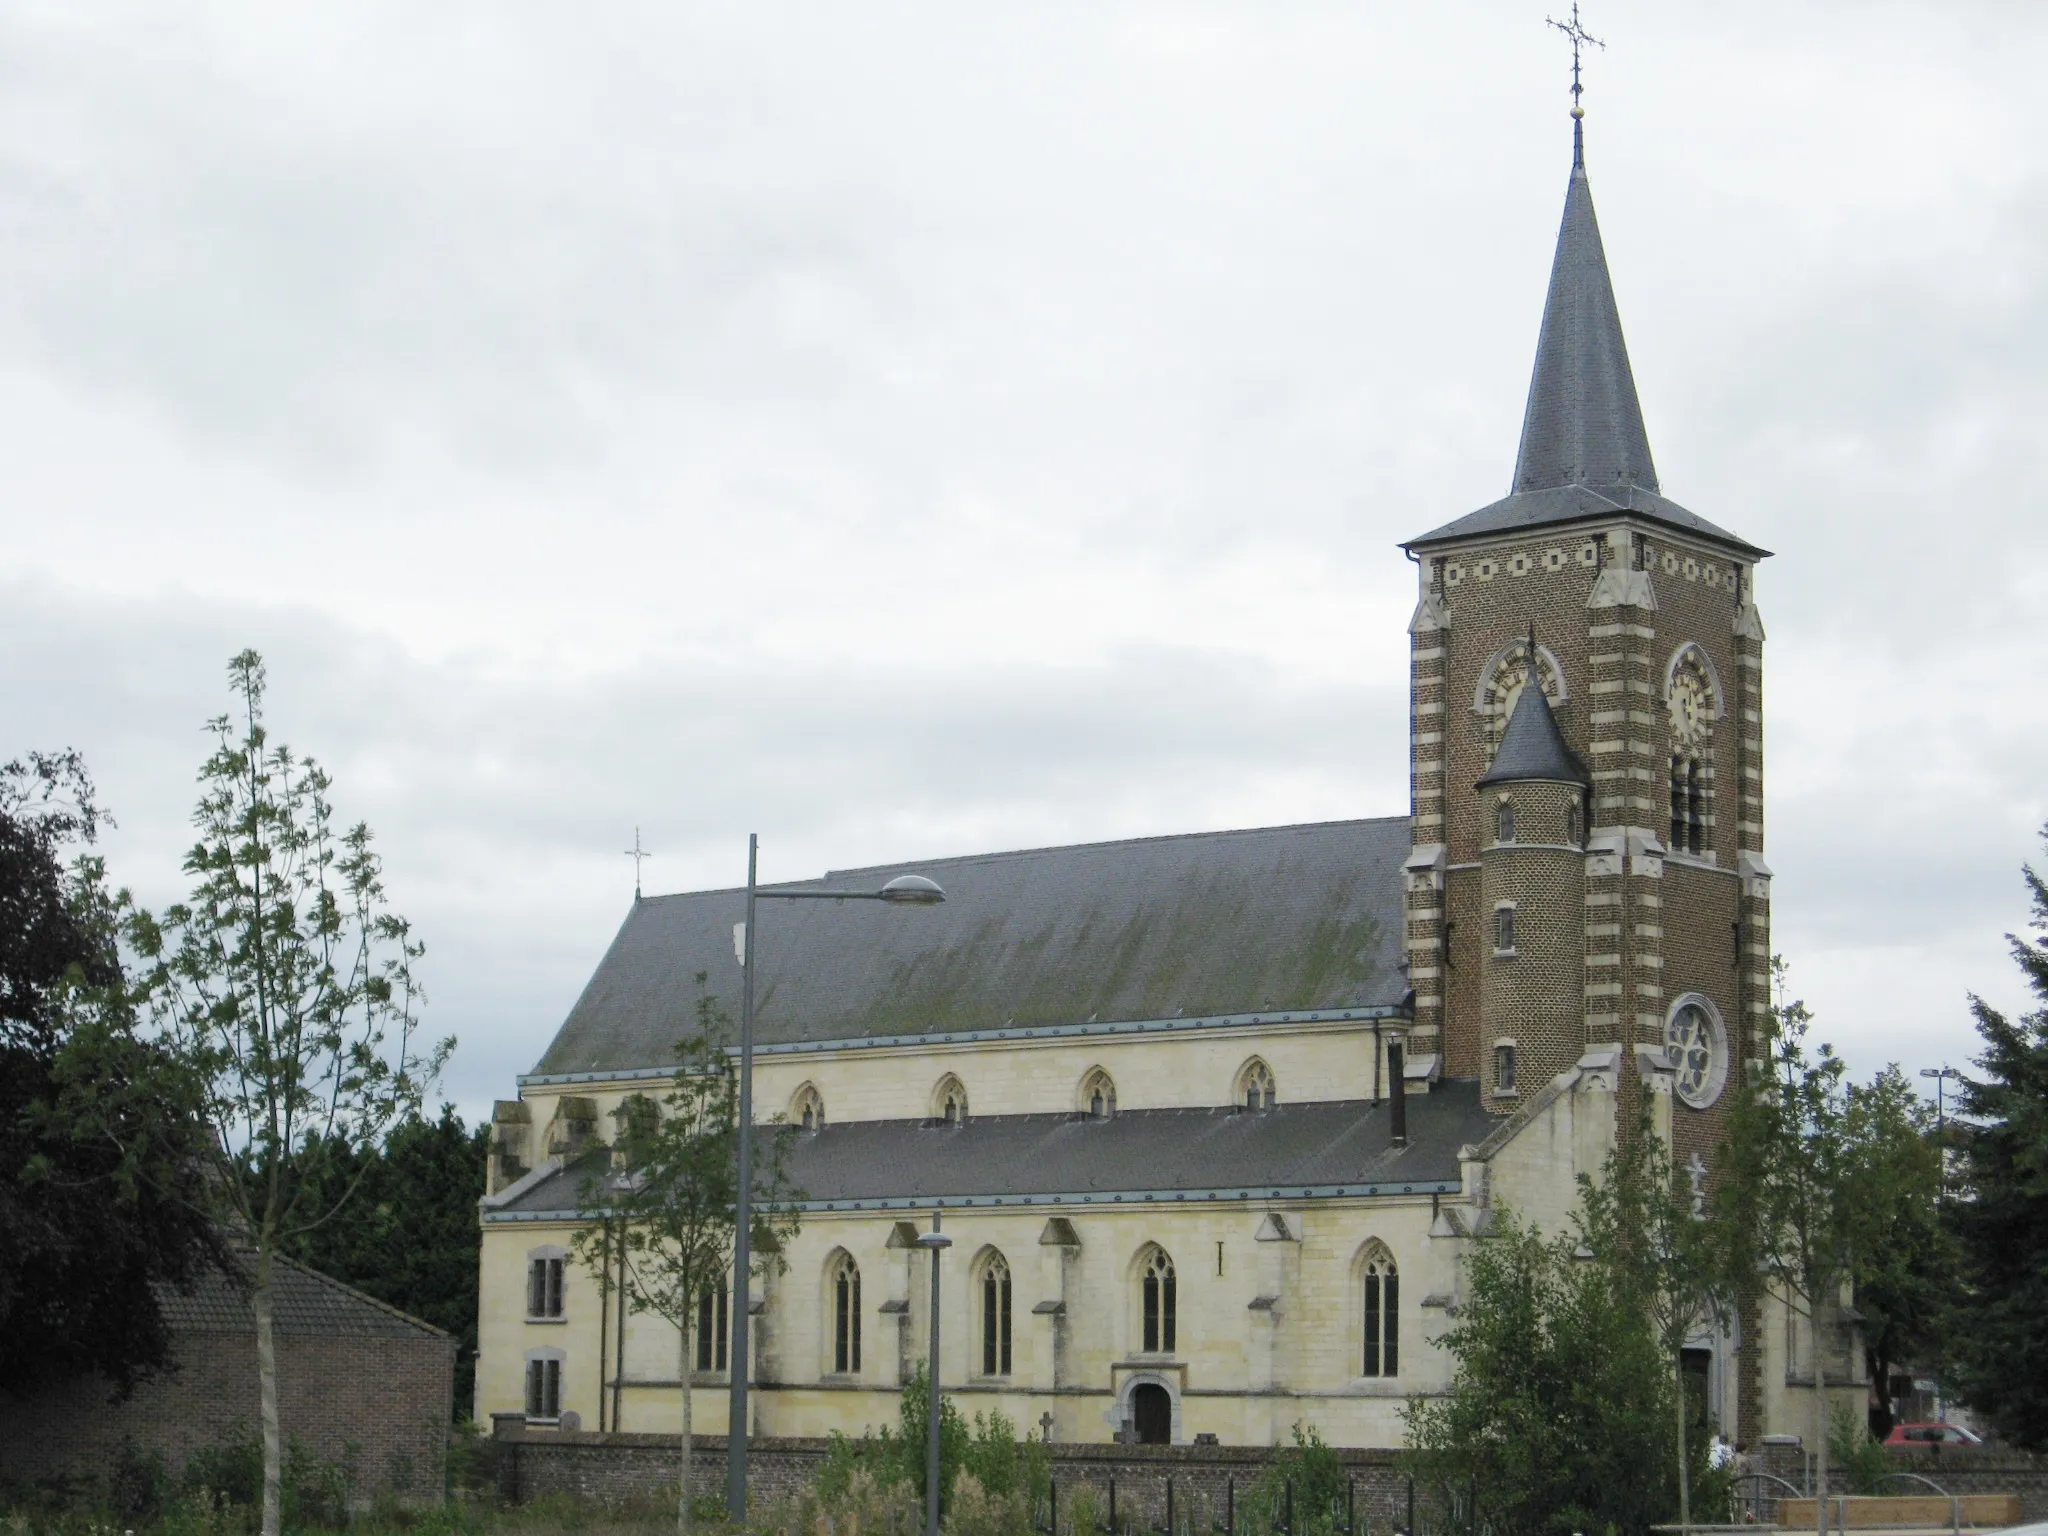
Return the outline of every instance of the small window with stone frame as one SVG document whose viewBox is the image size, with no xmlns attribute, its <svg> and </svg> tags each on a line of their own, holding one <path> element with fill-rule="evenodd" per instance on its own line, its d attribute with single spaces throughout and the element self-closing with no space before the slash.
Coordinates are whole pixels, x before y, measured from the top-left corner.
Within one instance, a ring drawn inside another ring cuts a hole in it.
<svg viewBox="0 0 2048 1536">
<path fill-rule="evenodd" d="M 529 1260 L 527 1303 L 527 1316 L 531 1319 L 558 1320 L 564 1316 L 564 1258 L 557 1255 L 537 1255 Z"/>
<path fill-rule="evenodd" d="M 1497 807 L 1496 816 L 1496 825 L 1497 843 L 1513 843 L 1516 839 L 1516 815 L 1514 803 L 1510 800 L 1502 800 Z"/>
<path fill-rule="evenodd" d="M 531 1420 L 558 1420 L 561 1413 L 560 1391 L 562 1361 L 558 1358 L 532 1358 L 527 1361 L 525 1414 Z"/>
<path fill-rule="evenodd" d="M 1516 910 L 1513 905 L 1500 905 L 1495 912 L 1495 954 L 1500 955 L 1513 955 L 1516 951 L 1516 933 L 1515 918 Z"/>
<path fill-rule="evenodd" d="M 1516 1093 L 1516 1045 L 1512 1042 L 1499 1042 L 1494 1049 L 1495 1079 L 1494 1090 L 1496 1094 L 1505 1095 Z"/>
</svg>

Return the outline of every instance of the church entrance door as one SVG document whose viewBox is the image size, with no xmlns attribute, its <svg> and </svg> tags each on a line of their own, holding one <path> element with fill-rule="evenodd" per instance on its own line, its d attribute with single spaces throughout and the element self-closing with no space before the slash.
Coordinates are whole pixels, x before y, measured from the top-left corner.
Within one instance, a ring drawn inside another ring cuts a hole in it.
<svg viewBox="0 0 2048 1536">
<path fill-rule="evenodd" d="M 1171 1398 L 1166 1388 L 1153 1383 L 1145 1383 L 1134 1387 L 1131 1396 L 1134 1426 L 1138 1443 L 1166 1445 L 1171 1442 L 1172 1418 Z"/>
</svg>

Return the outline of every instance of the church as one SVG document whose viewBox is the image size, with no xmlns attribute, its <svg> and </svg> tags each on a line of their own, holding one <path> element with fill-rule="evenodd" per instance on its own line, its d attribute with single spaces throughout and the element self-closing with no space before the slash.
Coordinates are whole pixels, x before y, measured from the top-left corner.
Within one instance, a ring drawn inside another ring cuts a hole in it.
<svg viewBox="0 0 2048 1536">
<path fill-rule="evenodd" d="M 753 1432 L 801 1436 L 893 1424 L 899 1387 L 927 1356 L 929 1272 L 916 1235 L 944 1220 L 939 1379 L 969 1412 L 992 1408 L 1057 1440 L 1272 1445 L 1304 1422 L 1337 1446 L 1400 1446 L 1405 1402 L 1447 1384 L 1451 1361 L 1436 1345 L 1460 1293 L 1462 1262 L 1504 1206 L 1554 1232 L 1566 1228 L 1576 1188 L 1645 1105 L 1696 1180 L 1749 1064 L 1765 1055 L 1771 876 L 1765 860 L 1759 548 L 1663 495 L 1650 451 L 1594 211 L 1575 108 L 1574 153 L 1511 486 L 1506 497 L 1406 541 L 1418 579 L 1410 636 L 1409 815 L 982 854 L 832 872 L 800 889 L 870 891 L 903 874 L 937 881 L 945 904 L 906 911 L 878 902 L 764 901 L 759 915 L 754 1118 L 789 1125 L 802 1229 L 750 1288 Z M 663 1094 L 702 987 L 738 1018 L 743 889 L 639 897 L 551 1044 L 494 1115 L 483 1229 L 478 1414 L 670 1434 L 680 1425 L 680 1338 L 669 1323 L 620 1311 L 569 1255 L 580 1195 L 626 1097 Z M 1687 1353 L 1707 1408 L 1736 1445 L 1809 1425 L 1816 1347 L 1804 1320 L 1768 1298 Z M 730 1298 L 706 1294 L 690 1371 L 697 1425 L 723 1427 Z M 1831 1377 L 1853 1379 L 1846 1340 L 1819 1348 Z"/>
</svg>

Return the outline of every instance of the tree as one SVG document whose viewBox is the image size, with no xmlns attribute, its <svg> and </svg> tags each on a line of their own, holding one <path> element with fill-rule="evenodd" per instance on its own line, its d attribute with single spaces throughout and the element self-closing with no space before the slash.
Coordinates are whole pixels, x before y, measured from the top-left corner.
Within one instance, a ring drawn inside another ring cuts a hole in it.
<svg viewBox="0 0 2048 1536">
<path fill-rule="evenodd" d="M 249 1276 L 256 1328 L 264 1466 L 262 1536 L 280 1536 L 283 1447 L 279 1425 L 272 1272 L 277 1253 L 334 1216 L 356 1187 L 331 1185 L 322 1173 L 339 1156 L 373 1146 L 391 1125 L 415 1113 L 453 1046 L 452 1039 L 422 1053 L 416 1038 L 420 997 L 413 970 L 423 948 L 388 904 L 368 825 L 338 828 L 325 771 L 270 738 L 262 719 L 266 677 L 260 655 L 244 650 L 228 664 L 239 713 L 209 722 L 215 748 L 199 772 L 202 792 L 192 820 L 200 835 L 183 862 L 194 882 L 190 898 L 157 916 L 135 909 L 125 924 L 156 1041 L 173 1054 L 196 1086 L 207 1128 L 214 1206 L 253 1253 Z"/>
<path fill-rule="evenodd" d="M 603 1210 L 605 1221 L 580 1229 L 573 1240 L 576 1257 L 596 1278 L 604 1294 L 620 1293 L 613 1255 L 624 1246 L 623 1306 L 661 1317 L 677 1328 L 682 1420 L 677 1525 L 686 1536 L 692 1527 L 693 1371 L 700 1311 L 709 1298 L 712 1318 L 725 1311 L 714 1303 L 731 1273 L 737 1227 L 738 1082 L 734 1064 L 724 1048 L 726 1021 L 698 973 L 698 1030 L 678 1044 L 672 1087 L 659 1104 L 642 1096 L 622 1105 L 609 1170 L 585 1180 L 584 1206 Z M 756 1139 L 751 1233 L 754 1252 L 770 1264 L 797 1229 L 796 1199 L 786 1177 L 787 1132 Z M 748 1305 L 743 1295 L 729 1298 L 732 1306 Z M 746 1370 L 746 1361 L 732 1360 L 731 1370 Z"/>
<path fill-rule="evenodd" d="M 1963 1124 L 1950 1121 L 1960 1146 L 1961 1189 L 1947 1207 L 1963 1257 L 1962 1308 L 1968 1321 L 1948 1339 L 1951 1381 L 1961 1399 L 1986 1416 L 2001 1438 L 2031 1449 L 2048 1446 L 2048 942 L 2048 883 L 2030 866 L 2023 873 L 2031 902 L 2030 935 L 2008 935 L 2011 951 L 2040 1006 L 2014 1020 L 1974 995 L 1971 1002 L 1985 1050 L 1974 1062 L 1982 1077 L 1966 1078 L 1959 1098 Z"/>
<path fill-rule="evenodd" d="M 1672 1454 L 1681 1527 L 1690 1525 L 1693 1473 L 1705 1461 L 1705 1437 L 1693 1434 L 1684 1383 L 1683 1350 L 1696 1331 L 1721 1319 L 1733 1303 L 1740 1252 L 1723 1221 L 1713 1219 L 1689 1189 L 1680 1190 L 1667 1145 L 1654 1129 L 1646 1108 L 1634 1135 L 1623 1139 L 1608 1155 L 1599 1181 L 1581 1175 L 1580 1232 L 1595 1260 L 1609 1267 L 1630 1306 L 1647 1319 L 1671 1374 L 1676 1431 Z"/>
<path fill-rule="evenodd" d="M 0 1233 L 0 1382 L 17 1391 L 78 1374 L 98 1374 L 124 1394 L 139 1377 L 170 1364 L 170 1339 L 157 1299 L 157 1287 L 184 1285 L 218 1255 L 211 1226 L 196 1214 L 198 1125 L 182 1081 L 161 1054 L 121 1031 L 122 979 L 103 864 L 89 850 L 105 817 L 81 757 L 67 751 L 0 764 Z"/>
<path fill-rule="evenodd" d="M 1867 1084 L 1848 1089 L 1852 1138 L 1857 1147 L 1860 1175 L 1868 1184 L 1869 1229 L 1852 1257 L 1852 1283 L 1873 1393 L 1866 1418 L 1870 1434 L 1881 1440 L 1892 1428 L 1888 1382 L 1897 1364 L 1932 1360 L 1942 1345 L 1943 1325 L 1961 1279 L 1960 1252 L 1943 1210 L 1941 1150 L 1931 1110 L 1895 1064 Z"/>
<path fill-rule="evenodd" d="M 455 1412 L 466 1419 L 472 1408 L 476 1346 L 480 1239 L 476 1204 L 485 1192 L 488 1126 L 469 1129 L 451 1105 L 443 1105 L 438 1120 L 413 1115 L 394 1126 L 380 1145 L 364 1148 L 344 1144 L 320 1149 L 310 1161 L 308 1207 L 336 1211 L 332 1219 L 288 1238 L 284 1250 L 292 1257 L 448 1332 L 456 1339 Z"/>
<path fill-rule="evenodd" d="M 1459 1515 L 1464 1528 L 1485 1532 L 1555 1533 L 1608 1529 L 1641 1534 L 1674 1507 L 1676 1489 L 1661 1445 L 1674 1391 L 1659 1342 L 1621 1267 L 1579 1256 L 1580 1244 L 1572 1236 L 1551 1240 L 1497 1208 L 1492 1233 L 1477 1242 L 1466 1261 L 1463 1300 L 1439 1343 L 1454 1360 L 1453 1379 L 1443 1397 L 1413 1399 L 1406 1408 L 1412 1472 L 1440 1506 Z"/>
<path fill-rule="evenodd" d="M 1887 1245 L 1939 1189 L 1938 1163 L 1929 1157 L 1902 1075 L 1893 1067 L 1866 1086 L 1848 1083 L 1845 1064 L 1825 1041 L 1810 1049 L 1811 1015 L 1803 1003 L 1783 1001 L 1785 965 L 1777 960 L 1771 1060 L 1755 1091 L 1736 1095 L 1723 1148 L 1723 1175 L 1717 1199 L 1722 1215 L 1747 1246 L 1746 1262 L 1809 1320 L 1814 1383 L 1813 1438 L 1818 1496 L 1826 1499 L 1829 1473 L 1830 1392 L 1826 1368 L 1848 1326 L 1842 1298 L 1867 1278 L 1881 1298 L 1892 1277 Z"/>
</svg>

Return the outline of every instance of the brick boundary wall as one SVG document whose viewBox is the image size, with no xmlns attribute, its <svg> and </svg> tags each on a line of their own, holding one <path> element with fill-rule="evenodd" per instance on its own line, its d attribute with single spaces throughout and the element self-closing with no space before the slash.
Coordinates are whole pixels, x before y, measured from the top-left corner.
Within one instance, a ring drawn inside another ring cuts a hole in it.
<svg viewBox="0 0 2048 1536">
<path fill-rule="evenodd" d="M 2048 1458 L 1995 1445 L 1887 1449 L 1894 1470 L 1926 1477 L 1953 1496 L 2012 1492 L 2020 1497 L 2022 1522 L 2048 1520 Z M 1773 1444 L 1766 1447 L 1758 1469 L 1804 1485 L 1807 1456 L 1802 1446 Z M 1904 1481 L 1886 1485 L 1888 1491 L 1904 1494 L 1931 1491 Z"/>
<path fill-rule="evenodd" d="M 1177 1524 L 1203 1499 L 1219 1520 L 1233 1480 L 1240 1505 L 1273 1459 L 1273 1448 L 1233 1446 L 1142 1446 L 1055 1443 L 1051 1449 L 1053 1476 L 1064 1512 L 1073 1488 L 1087 1482 L 1106 1499 L 1111 1479 L 1115 1481 L 1119 1517 L 1143 1529 L 1163 1525 L 1167 1480 L 1173 1481 Z M 494 1424 L 498 1494 L 503 1502 L 516 1503 L 551 1494 L 566 1494 L 595 1502 L 618 1502 L 673 1486 L 680 1446 L 678 1436 L 530 1430 L 514 1415 L 505 1415 Z M 1355 1481 L 1355 1514 L 1369 1531 L 1391 1531 L 1407 1521 L 1408 1483 L 1395 1449 L 1340 1449 L 1336 1452 Z M 789 1497 L 810 1487 L 825 1459 L 830 1442 L 813 1438 L 756 1438 L 748 1456 L 750 1498 L 758 1504 Z M 724 1487 L 726 1436 L 694 1436 L 693 1482 L 698 1496 L 717 1496 Z"/>
<path fill-rule="evenodd" d="M 451 1412 L 454 1340 L 422 1330 L 411 1336 L 279 1334 L 277 1342 L 281 1427 L 317 1460 L 345 1463 L 358 1499 L 385 1492 L 405 1501 L 439 1502 Z M 160 1457 L 175 1478 L 192 1452 L 222 1444 L 236 1434 L 256 1434 L 261 1415 L 254 1337 L 235 1333 L 177 1332 L 175 1369 L 144 1379 L 126 1401 L 111 1402 L 111 1387 L 97 1378 L 76 1379 L 16 1398 L 0 1390 L 0 1481 L 90 1480 L 114 1467 L 127 1445 Z"/>
</svg>

